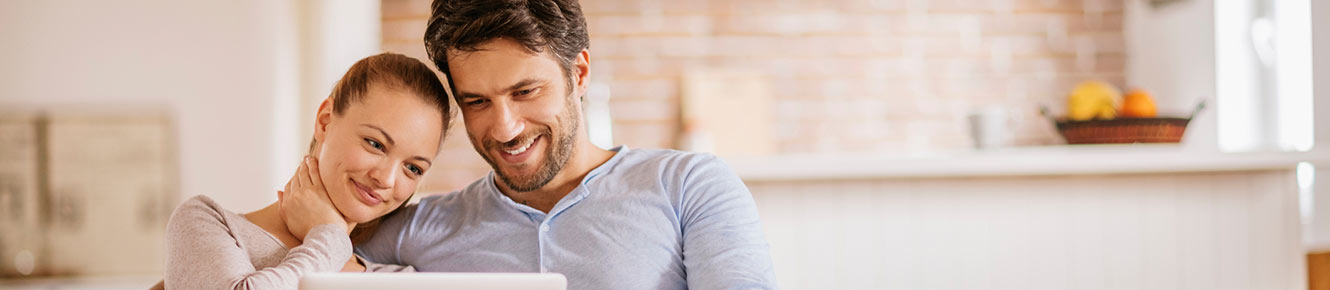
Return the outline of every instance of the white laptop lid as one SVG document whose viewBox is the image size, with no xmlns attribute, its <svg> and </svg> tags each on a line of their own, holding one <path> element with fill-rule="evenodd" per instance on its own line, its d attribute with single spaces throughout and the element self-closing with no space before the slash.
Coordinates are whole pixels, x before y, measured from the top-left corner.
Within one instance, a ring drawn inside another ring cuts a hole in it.
<svg viewBox="0 0 1330 290">
<path fill-rule="evenodd" d="M 552 273 L 311 273 L 302 278 L 299 286 L 299 290 L 331 290 L 374 289 L 395 290 L 418 289 L 464 290 L 566 290 L 566 280 L 563 275 Z"/>
</svg>

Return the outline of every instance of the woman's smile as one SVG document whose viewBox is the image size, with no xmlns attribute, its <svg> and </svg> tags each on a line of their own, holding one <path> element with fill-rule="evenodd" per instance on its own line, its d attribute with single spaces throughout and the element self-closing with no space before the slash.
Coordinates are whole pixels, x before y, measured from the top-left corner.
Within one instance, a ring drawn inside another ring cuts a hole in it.
<svg viewBox="0 0 1330 290">
<path fill-rule="evenodd" d="M 350 183 L 357 193 L 358 200 L 367 205 L 373 207 L 378 205 L 384 202 L 380 195 L 376 194 L 369 188 L 361 184 L 353 179 L 348 178 L 349 183 Z"/>
</svg>

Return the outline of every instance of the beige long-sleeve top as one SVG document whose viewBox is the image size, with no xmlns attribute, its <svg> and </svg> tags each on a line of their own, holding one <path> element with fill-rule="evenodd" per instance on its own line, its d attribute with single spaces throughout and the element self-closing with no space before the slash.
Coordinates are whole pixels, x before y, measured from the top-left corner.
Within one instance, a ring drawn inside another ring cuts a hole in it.
<svg viewBox="0 0 1330 290">
<path fill-rule="evenodd" d="M 289 249 L 278 239 L 242 216 L 223 209 L 207 196 L 195 196 L 182 203 L 174 212 L 168 222 L 166 237 L 167 256 L 164 286 L 168 289 L 296 289 L 300 278 L 307 273 L 339 271 L 353 255 L 352 244 L 345 228 L 330 224 L 317 226 L 311 229 L 300 246 Z M 404 272 L 415 271 L 409 266 L 375 264 L 362 260 L 368 271 L 383 272 Z"/>
</svg>

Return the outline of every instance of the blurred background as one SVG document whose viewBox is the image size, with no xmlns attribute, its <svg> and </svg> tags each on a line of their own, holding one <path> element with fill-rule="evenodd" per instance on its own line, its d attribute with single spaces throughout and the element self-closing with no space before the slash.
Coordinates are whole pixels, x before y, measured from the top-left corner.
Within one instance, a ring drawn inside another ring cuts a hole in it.
<svg viewBox="0 0 1330 290">
<path fill-rule="evenodd" d="M 749 185 L 759 206 L 783 289 L 1330 289 L 1330 195 L 1330 91 L 1314 85 L 1330 83 L 1330 2 L 1315 0 L 722 0 L 582 0 L 591 40 L 592 86 L 585 105 L 591 138 L 601 147 L 668 148 L 712 152 L 724 158 Z M 0 250 L 0 289 L 142 289 L 162 277 L 164 220 L 179 201 L 200 193 L 239 213 L 267 205 L 296 168 L 312 132 L 313 112 L 355 60 L 386 50 L 426 60 L 422 39 L 431 1 L 252 1 L 12 1 L 0 1 Z M 420 189 L 423 194 L 446 194 L 474 181 L 491 170 L 456 129 Z"/>
</svg>

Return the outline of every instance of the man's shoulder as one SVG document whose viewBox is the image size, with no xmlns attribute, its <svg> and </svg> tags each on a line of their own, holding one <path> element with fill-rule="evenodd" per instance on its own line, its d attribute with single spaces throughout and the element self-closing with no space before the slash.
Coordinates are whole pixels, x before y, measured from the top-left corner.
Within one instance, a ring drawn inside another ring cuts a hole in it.
<svg viewBox="0 0 1330 290">
<path fill-rule="evenodd" d="M 607 176 L 614 176 L 612 180 L 658 180 L 663 183 L 679 186 L 665 186 L 669 188 L 683 189 L 684 185 L 720 179 L 737 178 L 734 173 L 722 159 L 710 153 L 683 151 L 664 149 L 635 149 L 627 152 L 618 163 L 609 169 Z"/>
<path fill-rule="evenodd" d="M 700 166 L 707 166 L 724 165 L 723 161 L 713 154 L 700 152 L 682 151 L 670 149 L 634 149 L 626 152 L 619 164 L 619 166 L 627 168 L 642 167 L 670 169 L 670 171 L 685 170 L 694 168 Z"/>
</svg>

